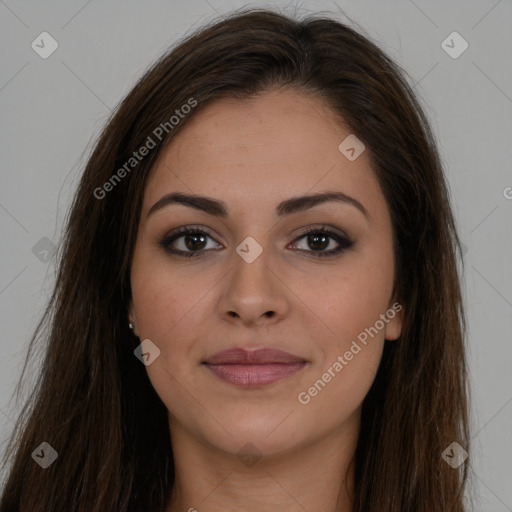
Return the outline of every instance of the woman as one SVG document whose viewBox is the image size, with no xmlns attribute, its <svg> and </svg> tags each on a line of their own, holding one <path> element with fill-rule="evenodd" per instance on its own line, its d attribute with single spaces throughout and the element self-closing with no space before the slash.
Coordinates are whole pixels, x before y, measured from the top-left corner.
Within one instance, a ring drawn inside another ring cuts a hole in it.
<svg viewBox="0 0 512 512">
<path fill-rule="evenodd" d="M 428 122 L 401 69 L 369 40 L 337 20 L 311 17 L 301 22 L 264 9 L 239 12 L 198 31 L 159 60 L 124 99 L 102 133 L 84 172 L 69 215 L 56 285 L 47 313 L 48 345 L 37 389 L 19 420 L 5 461 L 10 464 L 0 511 L 47 511 L 296 510 L 346 512 L 463 511 L 469 437 L 464 344 L 465 322 L 457 264 L 461 252 L 441 163 Z"/>
</svg>

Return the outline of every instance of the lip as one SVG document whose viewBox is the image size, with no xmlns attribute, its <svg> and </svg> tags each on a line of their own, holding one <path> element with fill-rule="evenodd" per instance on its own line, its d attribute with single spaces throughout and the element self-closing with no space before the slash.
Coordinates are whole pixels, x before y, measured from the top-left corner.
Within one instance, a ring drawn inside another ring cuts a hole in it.
<svg viewBox="0 0 512 512">
<path fill-rule="evenodd" d="M 249 349 L 241 348 L 234 348 L 218 352 L 207 358 L 204 363 L 216 365 L 219 364 L 230 364 L 249 365 L 268 364 L 281 363 L 286 364 L 302 362 L 306 362 L 305 359 L 281 350 L 272 348 Z"/>
<path fill-rule="evenodd" d="M 263 386 L 283 379 L 297 373 L 308 363 L 305 359 L 281 350 L 271 348 L 253 349 L 235 348 L 218 352 L 201 363 L 222 381 L 243 387 Z"/>
</svg>

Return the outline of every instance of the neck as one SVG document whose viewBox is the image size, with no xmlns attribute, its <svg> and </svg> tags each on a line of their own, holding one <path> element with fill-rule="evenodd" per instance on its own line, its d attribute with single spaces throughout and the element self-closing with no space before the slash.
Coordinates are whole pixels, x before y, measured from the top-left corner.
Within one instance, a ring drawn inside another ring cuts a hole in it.
<svg viewBox="0 0 512 512">
<path fill-rule="evenodd" d="M 171 435 L 175 467 L 175 484 L 167 512 L 217 512 L 229 510 L 243 510 L 247 512 L 260 512 L 264 510 L 270 512 L 353 512 L 354 468 L 350 463 L 354 456 L 359 428 L 359 413 L 340 428 L 305 446 L 296 447 L 292 450 L 275 454 L 241 458 L 237 454 L 221 451 L 204 441 L 193 437 L 176 424 L 171 424 Z"/>
</svg>

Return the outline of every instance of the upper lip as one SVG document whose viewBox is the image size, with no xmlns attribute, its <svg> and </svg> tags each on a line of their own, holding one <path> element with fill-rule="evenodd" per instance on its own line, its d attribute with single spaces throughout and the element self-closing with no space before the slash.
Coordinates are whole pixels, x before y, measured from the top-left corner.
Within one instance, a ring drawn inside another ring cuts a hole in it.
<svg viewBox="0 0 512 512">
<path fill-rule="evenodd" d="M 303 358 L 278 349 L 270 348 L 251 349 L 239 348 L 234 348 L 218 352 L 209 357 L 203 362 L 209 364 L 269 364 L 276 363 L 287 364 L 307 361 Z"/>
</svg>

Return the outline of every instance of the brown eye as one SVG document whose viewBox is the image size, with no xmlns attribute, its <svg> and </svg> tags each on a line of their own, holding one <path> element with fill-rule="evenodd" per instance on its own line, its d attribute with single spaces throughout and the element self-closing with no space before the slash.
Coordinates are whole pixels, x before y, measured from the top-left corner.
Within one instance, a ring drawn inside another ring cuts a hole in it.
<svg viewBox="0 0 512 512">
<path fill-rule="evenodd" d="M 303 244 L 307 248 L 299 248 L 300 251 L 306 252 L 316 257 L 324 257 L 336 255 L 351 247 L 353 243 L 349 238 L 327 228 L 316 228 L 306 232 L 294 242 L 296 247 L 298 240 L 304 240 Z M 325 250 L 330 247 L 332 249 Z"/>
<path fill-rule="evenodd" d="M 306 253 L 315 257 L 323 257 L 334 256 L 353 246 L 353 242 L 346 236 L 325 227 L 311 229 L 296 239 L 291 248 L 297 249 L 301 252 Z M 223 247 L 219 244 L 215 247 L 208 247 L 208 239 L 214 240 L 210 234 L 201 229 L 189 227 L 183 227 L 167 235 L 160 243 L 166 252 L 182 257 L 198 257 L 213 249 L 216 250 Z M 297 247 L 300 243 L 304 247 Z"/>
<path fill-rule="evenodd" d="M 309 247 L 316 251 L 317 250 L 324 250 L 329 246 L 331 237 L 322 233 L 317 233 L 315 234 L 311 234 L 307 235 L 306 240 Z"/>
<path fill-rule="evenodd" d="M 179 256 L 190 257 L 200 256 L 204 251 L 209 250 L 207 247 L 208 239 L 213 239 L 208 233 L 200 229 L 188 228 L 180 228 L 180 229 L 166 236 L 161 242 L 162 247 L 168 252 Z"/>
<path fill-rule="evenodd" d="M 184 241 L 184 245 L 190 250 L 199 250 L 204 249 L 206 238 L 203 234 L 192 234 L 188 235 L 183 236 Z"/>
</svg>

